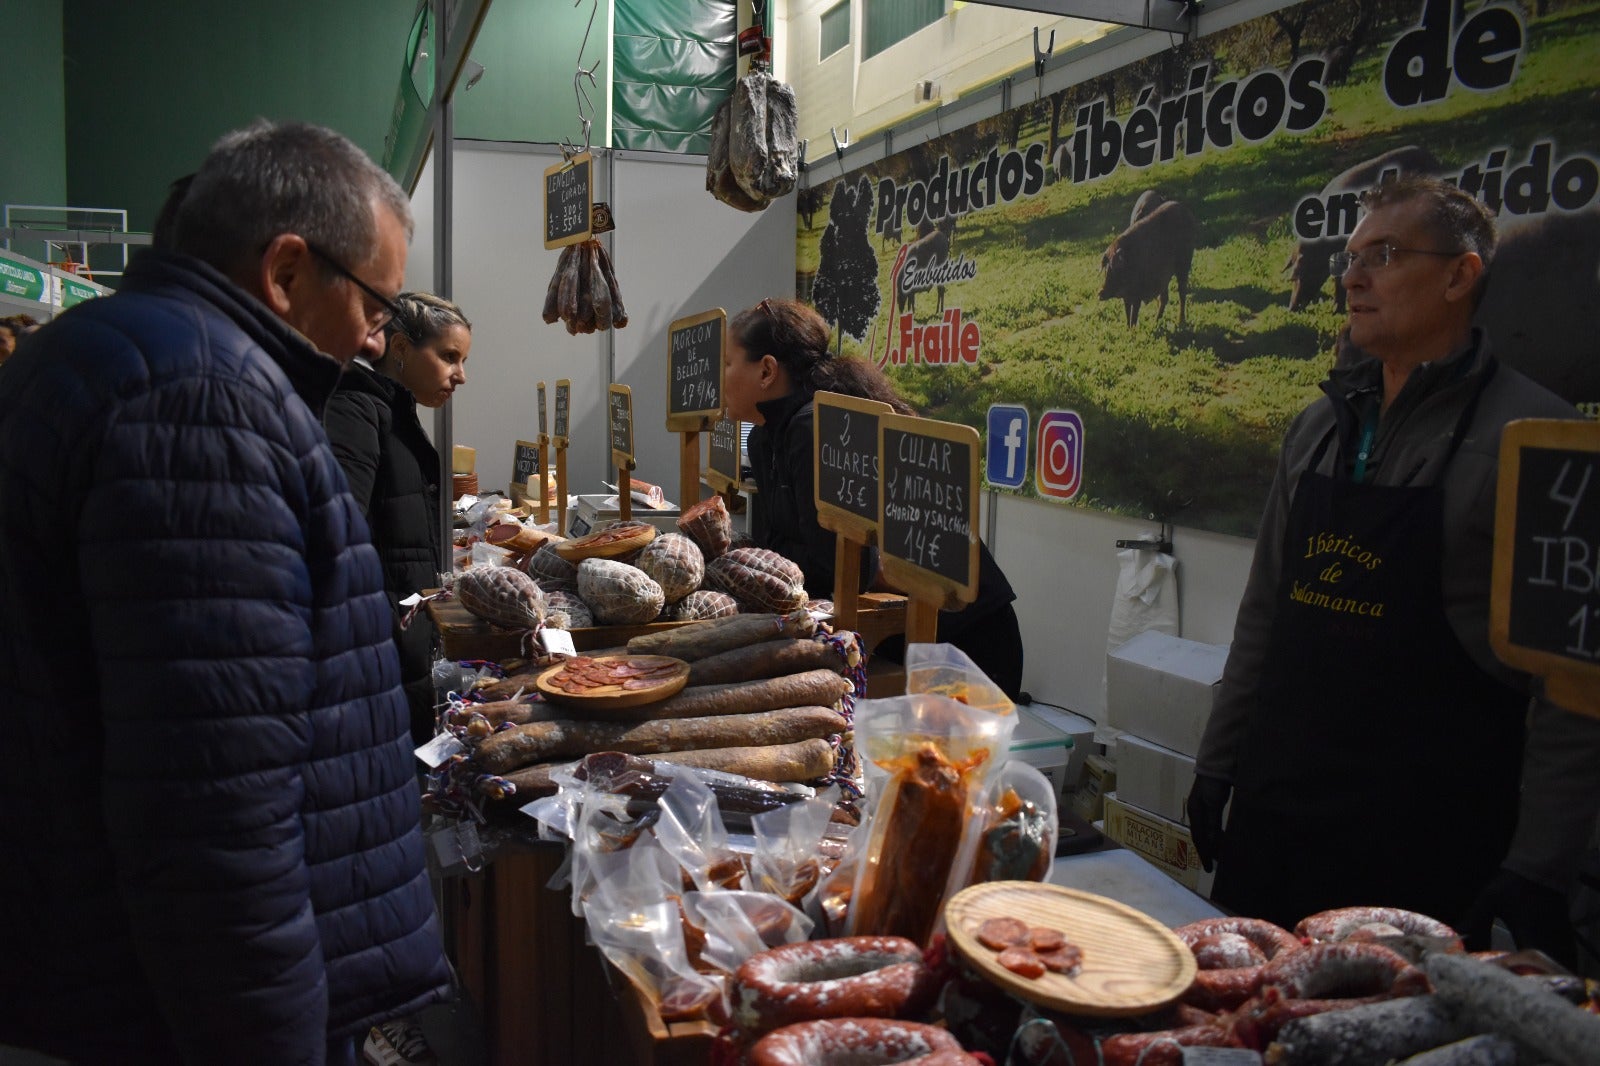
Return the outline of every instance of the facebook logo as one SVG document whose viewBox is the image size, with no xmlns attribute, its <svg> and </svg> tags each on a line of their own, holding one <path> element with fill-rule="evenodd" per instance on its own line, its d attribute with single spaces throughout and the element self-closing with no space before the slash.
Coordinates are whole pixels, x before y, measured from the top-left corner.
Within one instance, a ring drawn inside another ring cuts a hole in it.
<svg viewBox="0 0 1600 1066">
<path fill-rule="evenodd" d="M 1018 489 L 1024 485 L 1028 465 L 1029 411 L 1023 406 L 997 404 L 989 406 L 987 427 L 986 480 L 996 487 Z"/>
</svg>

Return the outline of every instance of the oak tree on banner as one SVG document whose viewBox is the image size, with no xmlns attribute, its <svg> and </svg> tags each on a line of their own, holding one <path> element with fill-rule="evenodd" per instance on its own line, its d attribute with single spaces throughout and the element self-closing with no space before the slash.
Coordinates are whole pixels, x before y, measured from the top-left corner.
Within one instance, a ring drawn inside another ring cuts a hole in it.
<svg viewBox="0 0 1600 1066">
<path fill-rule="evenodd" d="M 830 220 L 821 238 L 819 263 L 812 292 L 812 302 L 821 315 L 840 329 L 839 340 L 847 333 L 858 340 L 863 339 L 879 308 L 880 298 L 878 283 L 879 265 L 868 236 L 868 229 L 873 207 L 873 191 L 869 179 L 863 175 L 859 183 L 841 182 L 836 184 L 830 207 Z"/>
</svg>

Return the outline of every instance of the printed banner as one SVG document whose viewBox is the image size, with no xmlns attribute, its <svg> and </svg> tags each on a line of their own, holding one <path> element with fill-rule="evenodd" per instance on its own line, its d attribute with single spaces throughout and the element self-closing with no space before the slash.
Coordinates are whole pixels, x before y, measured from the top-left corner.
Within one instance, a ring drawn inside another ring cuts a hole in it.
<svg viewBox="0 0 1600 1066">
<path fill-rule="evenodd" d="M 1359 192 L 1389 172 L 1426 173 L 1454 181 L 1496 211 L 1501 240 L 1480 318 L 1502 360 L 1600 416 L 1600 63 L 1600 3 L 1532 0 L 1526 4 L 1453 0 L 1310 0 L 1194 40 L 800 192 L 798 293 L 834 324 L 837 350 L 873 360 L 923 416 L 973 425 L 984 437 L 984 479 L 993 489 L 1237 535 L 1254 536 L 1284 429 L 1319 393 L 1344 323 L 1344 293 L 1328 267 L 1357 222 Z"/>
</svg>

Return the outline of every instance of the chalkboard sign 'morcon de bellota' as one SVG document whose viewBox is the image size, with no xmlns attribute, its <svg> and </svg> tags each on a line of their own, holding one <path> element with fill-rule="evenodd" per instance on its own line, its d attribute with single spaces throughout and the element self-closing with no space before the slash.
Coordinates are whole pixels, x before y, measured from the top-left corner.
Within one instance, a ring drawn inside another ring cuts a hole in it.
<svg viewBox="0 0 1600 1066">
<path fill-rule="evenodd" d="M 708 427 L 721 413 L 726 342 L 726 312 L 717 308 L 671 322 L 668 336 L 668 380 L 666 429 L 673 432 L 696 432 Z"/>
<path fill-rule="evenodd" d="M 1509 423 L 1502 434 L 1490 611 L 1490 638 L 1496 654 L 1508 664 L 1545 677 L 1545 694 L 1558 705 L 1600 716 L 1600 424 L 1574 420 L 1526 420 Z"/>
</svg>

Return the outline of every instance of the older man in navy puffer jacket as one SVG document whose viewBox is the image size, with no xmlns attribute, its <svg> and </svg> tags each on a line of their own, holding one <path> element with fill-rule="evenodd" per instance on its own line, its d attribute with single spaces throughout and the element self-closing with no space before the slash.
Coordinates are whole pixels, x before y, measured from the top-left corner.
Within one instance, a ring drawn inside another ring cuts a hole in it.
<svg viewBox="0 0 1600 1066">
<path fill-rule="evenodd" d="M 320 425 L 320 411 L 348 360 L 377 346 L 402 282 L 410 220 L 406 195 L 349 141 L 318 127 L 261 123 L 220 140 L 188 188 L 159 247 L 137 258 L 118 294 L 82 305 L 27 340 L 0 380 L 0 835 L 0 1040 L 87 1062 L 323 1063 L 353 1060 L 356 1034 L 438 998 L 449 981 L 425 871 L 407 716 L 378 558 Z"/>
</svg>

